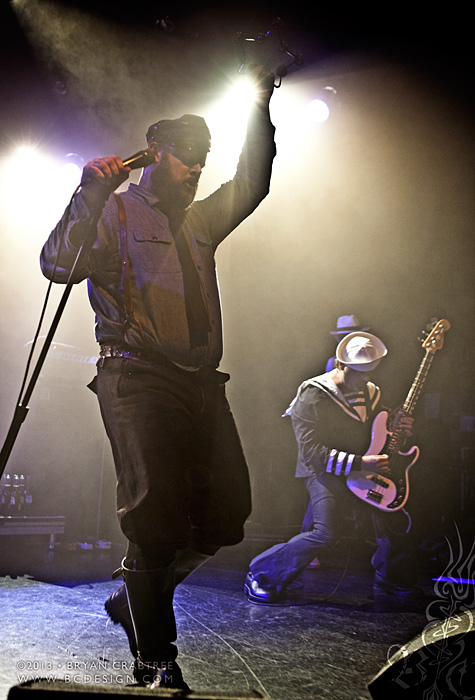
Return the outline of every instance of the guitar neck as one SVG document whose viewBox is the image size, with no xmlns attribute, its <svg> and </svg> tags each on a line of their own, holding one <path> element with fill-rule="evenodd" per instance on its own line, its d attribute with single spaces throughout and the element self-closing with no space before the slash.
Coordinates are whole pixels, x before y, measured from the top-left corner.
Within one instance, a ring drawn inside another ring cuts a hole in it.
<svg viewBox="0 0 475 700">
<path fill-rule="evenodd" d="M 434 356 L 433 352 L 428 349 L 425 356 L 422 361 L 413 383 L 404 403 L 403 408 L 403 412 L 407 415 L 412 415 L 416 406 L 416 404 L 422 392 L 422 390 Z"/>
<path fill-rule="evenodd" d="M 404 415 L 411 415 L 414 411 L 417 402 L 422 392 L 423 386 L 432 362 L 434 354 L 428 349 L 425 356 L 422 361 L 413 383 L 404 403 L 402 411 Z M 404 443 L 406 438 L 404 433 L 397 424 L 394 428 L 391 438 L 387 446 L 388 453 L 395 453 L 399 451 Z"/>
<path fill-rule="evenodd" d="M 413 383 L 404 403 L 402 413 L 409 416 L 413 413 L 422 390 L 435 353 L 439 349 L 443 346 L 443 341 L 444 333 L 450 329 L 451 325 L 446 319 L 442 319 L 435 323 L 428 337 L 423 343 L 426 353 L 422 361 Z M 396 424 L 387 448 L 389 452 L 397 452 L 405 440 L 405 434 L 398 424 Z"/>
</svg>

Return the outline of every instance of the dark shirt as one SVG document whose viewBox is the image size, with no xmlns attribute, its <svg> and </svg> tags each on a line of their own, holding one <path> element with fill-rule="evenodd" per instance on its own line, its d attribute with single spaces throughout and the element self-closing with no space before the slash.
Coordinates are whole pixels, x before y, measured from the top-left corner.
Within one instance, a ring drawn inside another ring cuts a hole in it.
<svg viewBox="0 0 475 700">
<path fill-rule="evenodd" d="M 326 472 L 337 476 L 346 477 L 351 470 L 361 469 L 361 457 L 365 454 L 371 443 L 371 430 L 373 418 L 380 409 L 380 389 L 371 382 L 367 383 L 364 396 L 343 394 L 330 377 L 330 372 L 303 382 L 295 398 L 284 415 L 290 415 L 298 447 L 298 454 L 296 472 L 296 477 L 305 477 Z"/>
</svg>

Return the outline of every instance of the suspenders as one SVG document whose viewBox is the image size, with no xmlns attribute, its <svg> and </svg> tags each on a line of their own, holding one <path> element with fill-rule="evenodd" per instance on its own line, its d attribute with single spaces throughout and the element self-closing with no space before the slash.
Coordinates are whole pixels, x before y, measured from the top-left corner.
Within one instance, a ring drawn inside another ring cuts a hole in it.
<svg viewBox="0 0 475 700">
<path fill-rule="evenodd" d="M 134 311 L 131 291 L 130 274 L 130 262 L 128 252 L 126 218 L 124 206 L 120 195 L 114 193 L 118 208 L 119 216 L 119 247 L 122 271 L 122 280 L 124 293 L 125 311 L 125 320 L 122 333 L 124 337 L 126 328 L 134 320 L 139 327 L 143 340 L 144 334 L 141 324 L 135 316 Z"/>
</svg>

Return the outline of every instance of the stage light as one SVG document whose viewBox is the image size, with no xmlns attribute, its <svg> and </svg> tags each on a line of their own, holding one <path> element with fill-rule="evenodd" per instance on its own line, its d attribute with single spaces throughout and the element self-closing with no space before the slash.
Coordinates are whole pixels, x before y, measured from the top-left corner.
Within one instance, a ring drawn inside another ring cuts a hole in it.
<svg viewBox="0 0 475 700">
<path fill-rule="evenodd" d="M 213 159 L 216 163 L 216 156 L 224 164 L 230 165 L 239 155 L 245 135 L 249 113 L 256 94 L 254 83 L 240 74 L 232 84 L 222 98 L 202 110 L 203 115 L 208 123 L 212 136 L 212 149 Z"/>
<path fill-rule="evenodd" d="M 78 185 L 81 179 L 82 172 L 84 165 L 84 159 L 78 153 L 68 153 L 65 158 L 65 161 L 61 168 L 61 174 L 63 178 L 65 187 L 69 187 L 73 189 Z"/>
<path fill-rule="evenodd" d="M 331 112 L 336 105 L 336 98 L 337 92 L 333 87 L 327 86 L 321 90 L 319 95 L 313 99 L 311 101 L 308 106 L 308 111 L 311 121 L 318 123 L 323 123 L 327 121 L 330 116 Z"/>
<path fill-rule="evenodd" d="M 37 227 L 47 227 L 57 218 L 69 200 L 80 181 L 82 169 L 83 159 L 77 154 L 71 153 L 62 158 L 44 148 L 32 145 L 19 145 L 3 159 L 0 175 L 1 203 L 4 212 L 14 216 L 19 223 L 24 222 L 32 231 Z M 29 206 L 24 206 L 26 200 Z"/>
<path fill-rule="evenodd" d="M 440 582 L 456 583 L 461 584 L 466 584 L 475 585 L 475 579 L 467 578 L 457 578 L 445 576 L 441 576 L 436 578 L 432 578 L 433 581 Z"/>
<path fill-rule="evenodd" d="M 24 195 L 24 191 L 28 191 L 30 197 L 34 197 L 43 190 L 46 183 L 54 179 L 56 168 L 56 164 L 52 156 L 44 152 L 38 147 L 30 145 L 20 145 L 10 155 L 8 159 L 8 176 L 11 191 L 15 190 L 20 198 Z"/>
<path fill-rule="evenodd" d="M 224 118 L 234 127 L 239 128 L 246 125 L 248 115 L 256 96 L 256 89 L 254 83 L 244 76 L 240 76 L 234 83 L 223 98 L 221 102 L 220 110 Z"/>
<path fill-rule="evenodd" d="M 311 120 L 317 123 L 323 123 L 329 118 L 330 112 L 328 105 L 322 100 L 317 98 L 313 100 L 309 103 L 309 112 Z"/>
</svg>

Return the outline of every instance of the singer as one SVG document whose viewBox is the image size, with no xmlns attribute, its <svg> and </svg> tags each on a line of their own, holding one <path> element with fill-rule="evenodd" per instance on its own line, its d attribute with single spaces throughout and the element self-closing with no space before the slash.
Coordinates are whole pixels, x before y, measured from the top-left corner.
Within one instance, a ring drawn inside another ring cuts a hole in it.
<svg viewBox="0 0 475 700">
<path fill-rule="evenodd" d="M 135 662 L 135 679 L 140 686 L 189 689 L 178 664 L 173 597 L 175 587 L 222 546 L 240 543 L 251 505 L 248 471 L 237 430 L 224 391 L 229 376 L 217 370 L 222 354 L 221 314 L 214 255 L 217 247 L 259 204 L 269 192 L 272 164 L 275 153 L 274 130 L 268 110 L 275 77 L 261 65 L 251 71 L 258 92 L 235 176 L 203 201 L 194 201 L 210 145 L 210 134 L 203 118 L 192 115 L 158 121 L 149 128 L 146 136 L 152 163 L 145 166 L 139 182 L 118 195 L 114 192 L 127 178 L 130 170 L 118 156 L 92 159 L 85 167 L 81 187 L 40 253 L 43 275 L 59 283 L 66 282 L 81 245 L 82 252 L 75 270 L 74 283 L 87 279 L 90 302 L 95 312 L 97 340 L 101 347 L 96 377 L 90 386 L 97 393 L 104 425 L 111 442 L 117 476 L 117 512 L 128 546 L 120 571 L 125 583 L 105 602 L 110 619 L 124 627 Z"/>
</svg>

